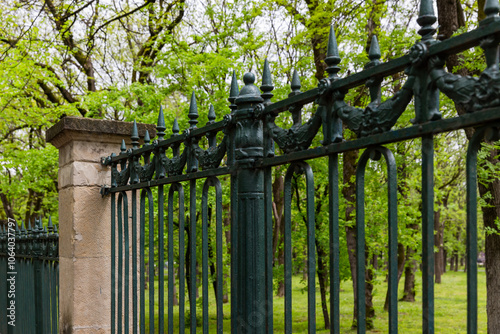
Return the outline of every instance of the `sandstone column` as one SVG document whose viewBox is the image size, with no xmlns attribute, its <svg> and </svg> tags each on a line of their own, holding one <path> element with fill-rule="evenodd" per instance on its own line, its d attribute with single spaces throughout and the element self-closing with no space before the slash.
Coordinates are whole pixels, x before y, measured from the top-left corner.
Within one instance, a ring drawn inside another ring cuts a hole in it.
<svg viewBox="0 0 500 334">
<path fill-rule="evenodd" d="M 111 248 L 110 231 L 110 197 L 100 197 L 101 185 L 110 185 L 110 169 L 102 166 L 99 159 L 103 156 L 109 156 L 112 152 L 119 153 L 122 139 L 130 146 L 130 135 L 132 131 L 132 123 L 71 117 L 65 117 L 47 131 L 47 141 L 59 149 L 59 175 L 58 179 L 59 201 L 59 258 L 60 264 L 59 285 L 59 319 L 60 333 L 110 333 L 110 307 L 111 303 L 110 280 Z M 146 129 L 146 125 L 138 124 L 140 138 L 142 138 Z M 154 125 L 147 126 L 152 138 L 155 134 Z"/>
</svg>

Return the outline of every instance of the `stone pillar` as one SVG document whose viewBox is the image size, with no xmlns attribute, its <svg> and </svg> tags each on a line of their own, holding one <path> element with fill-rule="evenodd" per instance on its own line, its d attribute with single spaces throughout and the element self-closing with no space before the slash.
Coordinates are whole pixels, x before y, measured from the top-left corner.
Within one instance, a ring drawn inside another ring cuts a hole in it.
<svg viewBox="0 0 500 334">
<path fill-rule="evenodd" d="M 101 185 L 110 185 L 110 169 L 100 165 L 100 158 L 120 151 L 120 144 L 123 139 L 129 145 L 132 128 L 132 123 L 71 117 L 65 117 L 47 131 L 47 141 L 59 149 L 59 174 L 58 178 L 59 206 L 59 321 L 60 333 L 111 333 L 110 316 L 111 295 L 110 288 L 111 241 L 110 236 L 111 214 L 109 196 L 102 198 L 100 194 Z M 138 124 L 139 133 L 142 138 L 147 127 L 152 138 L 155 134 L 154 125 Z"/>
</svg>

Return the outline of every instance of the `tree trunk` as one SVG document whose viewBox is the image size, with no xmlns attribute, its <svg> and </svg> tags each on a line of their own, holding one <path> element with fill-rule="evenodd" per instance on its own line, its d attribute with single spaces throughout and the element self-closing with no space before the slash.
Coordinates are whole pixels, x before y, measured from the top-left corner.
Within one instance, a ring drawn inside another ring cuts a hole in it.
<svg viewBox="0 0 500 334">
<path fill-rule="evenodd" d="M 410 247 L 407 247 L 406 256 L 405 278 L 404 285 L 404 290 L 403 295 L 400 301 L 411 302 L 415 302 L 416 291 L 415 290 L 415 280 L 416 264 L 412 257 L 415 252 L 415 250 Z"/>
<path fill-rule="evenodd" d="M 317 272 L 319 284 L 320 286 L 321 302 L 322 311 L 325 324 L 325 329 L 330 329 L 330 322 L 328 308 L 327 294 L 329 273 L 328 269 L 329 261 L 329 255 L 328 244 L 325 245 L 319 241 L 318 234 L 322 231 L 323 220 L 316 218 L 315 224 L 317 237 L 315 239 L 317 258 Z M 328 185 L 324 185 L 324 192 L 319 191 L 319 186 L 316 192 L 315 198 L 316 204 L 315 213 L 317 218 L 320 213 L 322 211 L 324 200 L 328 198 Z"/>
<path fill-rule="evenodd" d="M 443 273 L 446 273 L 447 269 L 447 253 L 446 249 L 443 248 Z"/>
<path fill-rule="evenodd" d="M 1 199 L 4 211 L 7 218 L 14 218 L 14 214 L 11 203 L 8 199 L 6 195 L 2 192 L 0 192 L 0 199 Z"/>
<path fill-rule="evenodd" d="M 500 235 L 497 233 L 487 233 L 485 239 L 486 271 L 487 301 L 488 329 L 488 333 L 500 333 L 500 304 Z M 478 184 L 480 197 L 488 204 L 482 207 L 484 226 L 498 232 L 499 230 L 496 222 L 500 215 L 500 182 L 497 178 Z M 446 38 L 452 35 L 459 27 L 463 26 L 462 11 L 461 6 L 459 1 L 453 1 L 437 0 L 438 12 L 438 22 L 440 26 L 440 33 Z M 457 56 L 447 58 L 447 66 L 450 73 L 460 63 Z M 484 19 L 484 5 L 485 1 L 482 0 L 477 2 L 479 10 L 478 15 L 479 20 Z M 495 158 L 498 152 L 494 151 L 486 159 L 493 163 L 499 162 Z M 469 130 L 465 132 L 469 140 L 474 132 L 473 131 Z M 459 74 L 466 75 L 471 73 L 464 68 Z M 459 115 L 466 113 L 460 108 L 456 108 Z"/>
<path fill-rule="evenodd" d="M 320 287 L 321 301 L 322 311 L 325 323 L 325 329 L 330 329 L 330 324 L 328 310 L 327 294 L 328 272 L 328 259 L 329 257 L 327 252 L 323 248 L 316 238 L 317 262 L 318 266 L 317 269 L 318 279 Z"/>
<path fill-rule="evenodd" d="M 216 265 L 216 261 L 214 255 L 213 236 L 211 232 L 212 208 L 210 205 L 208 208 L 208 219 L 207 223 L 208 237 L 208 259 L 210 270 L 210 275 L 212 282 L 216 302 L 218 302 L 217 297 L 217 287 L 218 281 L 217 283 Z"/>
<path fill-rule="evenodd" d="M 173 280 L 173 294 L 172 299 L 173 299 L 172 303 L 177 306 L 179 305 L 177 293 L 176 280 L 176 276 L 178 272 L 179 271 L 174 268 L 174 273 L 172 278 Z M 171 277 L 167 278 L 170 279 L 170 278 Z"/>
<path fill-rule="evenodd" d="M 356 328 L 357 310 L 357 294 L 356 287 L 357 283 L 356 270 L 356 232 L 354 220 L 354 214 L 355 208 L 353 203 L 355 203 L 355 183 L 351 182 L 352 178 L 356 172 L 356 164 L 358 157 L 358 151 L 349 151 L 344 153 L 343 158 L 343 174 L 344 186 L 342 189 L 343 196 L 346 203 L 346 227 L 345 225 L 347 247 L 353 287 L 354 301 L 353 323 L 351 327 Z"/>
</svg>

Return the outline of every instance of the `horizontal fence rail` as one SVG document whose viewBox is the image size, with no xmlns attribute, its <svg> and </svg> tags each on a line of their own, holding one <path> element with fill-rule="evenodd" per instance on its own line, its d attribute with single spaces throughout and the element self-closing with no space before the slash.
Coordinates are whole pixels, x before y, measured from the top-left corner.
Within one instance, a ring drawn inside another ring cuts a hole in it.
<svg viewBox="0 0 500 334">
<path fill-rule="evenodd" d="M 58 235 L 57 226 L 52 224 L 50 217 L 47 226 L 43 227 L 41 219 L 37 219 L 25 229 L 24 222 L 19 227 L 14 220 L 9 220 L 6 227 L 2 226 L 0 231 L 0 333 L 17 333 L 21 334 L 28 333 L 59 333 L 58 325 L 59 321 L 59 298 L 59 278 Z"/>
<path fill-rule="evenodd" d="M 269 64 L 265 62 L 260 91 L 255 84 L 255 77 L 251 72 L 243 75 L 244 87 L 240 90 L 234 72 L 229 93 L 230 112 L 218 123 L 212 106 L 208 113 L 208 123 L 203 127 L 197 128 L 199 115 L 194 92 L 191 98 L 188 129 L 181 134 L 177 120 L 173 121 L 172 135 L 166 139 L 166 127 L 162 108 L 159 113 L 156 140 L 152 141 L 147 132 L 141 147 L 135 122 L 129 149 L 124 140 L 119 153 L 102 158 L 102 164 L 111 167 L 111 186 L 102 188 L 102 195 L 111 194 L 112 269 L 112 332 L 173 333 L 175 324 L 182 333 L 187 325 L 192 333 L 224 332 L 225 313 L 231 313 L 230 330 L 235 333 L 274 333 L 273 304 L 273 217 L 272 172 L 274 167 L 285 166 L 284 193 L 284 331 L 292 334 L 292 256 L 292 181 L 305 178 L 305 193 L 305 266 L 307 273 L 308 333 L 316 332 L 316 292 L 315 277 L 320 260 L 317 256 L 314 173 L 309 162 L 321 157 L 328 157 L 328 240 L 330 311 L 331 333 L 340 333 L 339 157 L 346 152 L 363 149 L 356 170 L 356 187 L 354 196 L 356 205 L 356 293 L 358 333 L 366 333 L 365 288 L 370 284 L 366 269 L 364 176 L 368 161 L 383 158 L 387 167 L 387 232 L 388 236 L 389 333 L 398 333 L 398 262 L 397 173 L 396 154 L 383 145 L 421 138 L 422 332 L 434 333 L 434 139 L 436 134 L 470 128 L 476 129 L 467 153 L 467 332 L 477 333 L 477 154 L 483 140 L 498 140 L 500 117 L 498 50 L 500 23 L 498 1 L 486 1 L 486 16 L 477 29 L 441 42 L 434 38 L 436 18 L 431 0 L 422 0 L 418 21 L 420 38 L 405 56 L 381 64 L 377 38 L 373 37 L 368 55 L 369 61 L 363 71 L 343 78 L 338 77 L 340 59 L 333 27 L 330 34 L 325 62 L 328 75 L 315 89 L 300 93 L 300 78 L 294 73 L 289 98 L 273 103 L 273 86 Z M 477 78 L 463 77 L 444 71 L 445 57 L 477 46 L 482 47 L 486 56 L 486 68 Z M 384 78 L 404 71 L 407 79 L 399 91 L 382 102 L 381 85 Z M 363 85 L 368 87 L 371 103 L 365 108 L 352 107 L 343 100 L 350 89 Z M 438 107 L 441 93 L 468 111 L 465 115 L 444 119 Z M 280 128 L 274 120 L 281 112 L 291 117 L 294 124 L 288 129 Z M 301 120 L 302 107 L 313 102 L 313 114 L 304 124 Z M 230 206 L 223 209 L 222 196 L 223 186 L 229 182 Z M 402 114 L 414 110 L 412 125 L 397 124 Z M 210 302 L 215 303 L 217 315 L 214 322 L 210 322 L 208 311 Z M 342 127 L 350 129 L 355 135 L 353 139 L 345 140 Z M 230 294 L 230 309 L 223 307 L 228 289 Z M 178 303 L 178 319 L 174 319 L 173 304 Z M 313 140 L 320 138 L 321 146 L 311 147 Z M 205 147 L 199 143 L 204 137 L 209 144 Z M 224 233 L 226 216 L 230 229 Z M 230 270 L 223 269 L 230 261 Z"/>
</svg>

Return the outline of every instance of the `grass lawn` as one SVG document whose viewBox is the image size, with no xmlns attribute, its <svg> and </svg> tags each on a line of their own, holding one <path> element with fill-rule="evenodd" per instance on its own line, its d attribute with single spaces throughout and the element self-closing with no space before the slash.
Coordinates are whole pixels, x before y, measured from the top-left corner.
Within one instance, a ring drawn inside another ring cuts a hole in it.
<svg viewBox="0 0 500 334">
<path fill-rule="evenodd" d="M 443 275 L 441 284 L 435 284 L 435 333 L 466 333 L 466 300 L 467 296 L 466 281 L 466 272 L 448 272 Z M 416 303 L 398 302 L 399 318 L 399 333 L 422 333 L 421 279 L 417 275 L 417 299 Z M 307 333 L 307 295 L 300 277 L 294 277 L 292 283 L 293 306 L 292 315 L 294 333 Z M 341 333 L 356 333 L 351 327 L 353 316 L 353 297 L 351 281 L 341 282 L 340 303 L 341 311 L 340 318 Z M 387 285 L 379 278 L 375 284 L 374 293 L 374 301 L 376 316 L 374 330 L 367 333 L 388 333 L 388 313 L 383 311 Z M 486 289 L 484 268 L 480 268 L 478 275 L 478 333 L 486 333 Z M 284 298 L 274 297 L 274 333 L 284 333 Z M 210 286 L 209 305 L 209 325 L 210 333 L 216 333 L 216 316 L 215 301 L 212 288 Z M 316 289 L 317 299 L 316 303 L 317 333 L 329 333 L 324 328 L 324 323 L 321 310 L 319 285 Z M 226 303 L 224 307 L 224 333 L 230 333 L 230 304 Z M 178 333 L 178 307 L 174 306 L 174 322 L 175 332 Z M 197 315 L 200 325 L 201 321 L 201 297 L 198 301 Z M 148 291 L 146 291 L 146 316 L 148 319 Z M 186 315 L 189 311 L 189 302 L 186 297 Z M 167 325 L 167 310 L 165 306 L 165 328 Z M 399 293 L 402 294 L 403 282 L 401 280 Z M 158 282 L 155 282 L 156 293 Z M 157 306 L 157 296 L 154 302 Z M 185 326 L 188 328 L 188 318 Z M 157 314 L 155 322 L 157 325 Z M 149 320 L 145 319 L 147 325 Z"/>
</svg>

